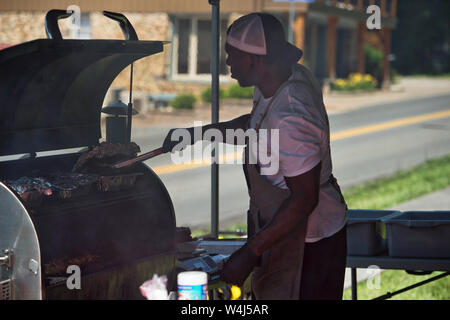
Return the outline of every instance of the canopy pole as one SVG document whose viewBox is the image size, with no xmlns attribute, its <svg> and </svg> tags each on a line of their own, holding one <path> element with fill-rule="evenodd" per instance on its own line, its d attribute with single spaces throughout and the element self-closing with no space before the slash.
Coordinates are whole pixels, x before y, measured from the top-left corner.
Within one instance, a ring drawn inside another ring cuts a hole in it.
<svg viewBox="0 0 450 320">
<path fill-rule="evenodd" d="M 129 96 L 129 100 L 127 112 L 127 141 L 130 142 L 131 142 L 132 113 L 133 107 L 132 95 L 133 79 L 133 63 L 131 63 L 130 70 L 130 81 Z"/>
<path fill-rule="evenodd" d="M 211 69 L 212 109 L 212 123 L 219 123 L 219 53 L 220 25 L 220 0 L 208 0 L 210 5 L 212 6 L 212 23 L 211 27 L 212 35 L 211 60 Z M 218 142 L 213 142 L 213 147 L 211 171 L 211 237 L 217 240 L 219 231 L 219 185 Z"/>
<path fill-rule="evenodd" d="M 288 38 L 288 42 L 294 44 L 294 32 L 293 27 L 294 29 L 295 13 L 295 3 L 291 2 L 290 4 L 289 15 L 289 19 Z"/>
</svg>

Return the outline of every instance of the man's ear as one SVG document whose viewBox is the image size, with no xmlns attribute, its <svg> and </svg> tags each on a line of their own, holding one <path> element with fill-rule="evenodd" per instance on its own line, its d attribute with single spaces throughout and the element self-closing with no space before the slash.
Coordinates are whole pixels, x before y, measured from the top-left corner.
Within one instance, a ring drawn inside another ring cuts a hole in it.
<svg viewBox="0 0 450 320">
<path fill-rule="evenodd" d="M 245 60 L 247 61 L 245 61 L 247 65 L 252 66 L 254 65 L 254 56 L 251 54 L 246 54 L 246 58 Z"/>
<path fill-rule="evenodd" d="M 259 64 L 261 63 L 261 58 L 259 56 L 255 55 L 249 55 L 250 59 L 249 64 L 251 68 L 259 68 Z"/>
<path fill-rule="evenodd" d="M 249 63 L 249 66 L 253 67 L 255 64 L 255 56 L 250 54 L 248 56 L 249 60 L 248 65 Z"/>
</svg>

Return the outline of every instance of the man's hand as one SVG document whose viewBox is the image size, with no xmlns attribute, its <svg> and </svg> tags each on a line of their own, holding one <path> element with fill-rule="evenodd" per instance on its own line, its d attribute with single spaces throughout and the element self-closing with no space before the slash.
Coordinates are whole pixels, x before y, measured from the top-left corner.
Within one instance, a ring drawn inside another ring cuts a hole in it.
<svg viewBox="0 0 450 320">
<path fill-rule="evenodd" d="M 193 127 L 189 128 L 177 128 L 171 129 L 165 138 L 162 146 L 164 154 L 165 153 L 169 152 L 180 151 L 187 147 L 185 146 L 191 145 L 195 143 L 194 138 L 194 128 Z"/>
<path fill-rule="evenodd" d="M 232 254 L 225 264 L 221 272 L 220 276 L 223 281 L 241 286 L 255 267 L 258 265 L 260 257 L 254 254 L 252 250 L 246 244 L 238 250 Z"/>
</svg>

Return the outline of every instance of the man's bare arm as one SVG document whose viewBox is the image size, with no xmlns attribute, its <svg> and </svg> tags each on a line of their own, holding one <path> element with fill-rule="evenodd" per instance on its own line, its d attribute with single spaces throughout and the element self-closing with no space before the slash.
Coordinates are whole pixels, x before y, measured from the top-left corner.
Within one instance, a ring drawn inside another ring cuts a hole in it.
<svg viewBox="0 0 450 320">
<path fill-rule="evenodd" d="M 203 139 L 204 133 L 209 129 L 216 129 L 220 131 L 223 137 L 227 136 L 226 135 L 226 131 L 230 129 L 232 130 L 236 130 L 240 129 L 245 130 L 248 122 L 250 118 L 250 114 L 246 114 L 233 119 L 228 121 L 205 125 L 201 127 L 201 135 L 199 135 L 200 139 Z M 163 144 L 163 152 L 171 152 L 175 146 L 177 146 L 182 140 L 182 138 L 177 138 L 173 139 L 172 135 L 176 129 L 171 129 L 165 138 Z M 188 131 L 190 139 L 183 140 L 184 147 L 190 144 L 195 144 L 199 139 L 196 140 L 195 130 L 198 130 L 198 127 L 192 127 L 183 129 Z M 236 139 L 235 139 L 234 144 L 243 144 Z"/>
<path fill-rule="evenodd" d="M 286 182 L 291 192 L 290 197 L 285 200 L 272 219 L 256 234 L 248 240 L 248 245 L 254 254 L 258 256 L 282 239 L 300 223 L 304 223 L 305 221 L 318 204 L 320 183 L 321 162 L 312 169 L 305 173 L 295 177 L 285 177 Z"/>
<path fill-rule="evenodd" d="M 316 167 L 305 173 L 295 177 L 289 178 L 285 178 L 288 186 L 291 191 L 291 195 L 282 205 L 278 210 L 273 218 L 267 223 L 265 227 L 247 241 L 247 243 L 238 250 L 232 254 L 223 267 L 221 274 L 221 279 L 228 283 L 233 283 L 241 286 L 250 274 L 254 267 L 258 265 L 259 258 L 263 252 L 270 248 L 279 241 L 288 236 L 290 232 L 300 223 L 306 223 L 308 217 L 317 205 L 319 194 L 320 176 L 321 162 Z"/>
<path fill-rule="evenodd" d="M 203 132 L 209 129 L 217 129 L 221 132 L 224 137 L 226 136 L 226 130 L 230 129 L 235 130 L 241 129 L 245 131 L 247 123 L 248 122 L 250 118 L 250 114 L 246 114 L 241 116 L 240 116 L 229 121 L 216 123 L 217 124 L 209 124 L 202 127 Z"/>
</svg>

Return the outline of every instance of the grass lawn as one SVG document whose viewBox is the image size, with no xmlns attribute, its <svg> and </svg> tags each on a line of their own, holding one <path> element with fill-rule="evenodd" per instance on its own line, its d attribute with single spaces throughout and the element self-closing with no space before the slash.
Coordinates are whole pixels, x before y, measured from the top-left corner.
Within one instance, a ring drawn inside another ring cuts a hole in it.
<svg viewBox="0 0 450 320">
<path fill-rule="evenodd" d="M 349 208 L 356 209 L 386 209 L 406 201 L 444 188 L 450 186 L 450 156 L 440 158 L 426 162 L 410 170 L 397 173 L 393 176 L 381 179 L 351 188 L 343 192 Z M 396 291 L 405 287 L 427 279 L 442 273 L 440 272 L 434 272 L 430 275 L 422 276 L 410 275 L 401 270 L 386 270 L 380 274 L 380 289 L 369 289 L 366 281 L 360 282 L 357 287 L 358 299 L 363 300 L 372 299 L 387 293 Z M 450 276 L 448 276 L 392 297 L 391 299 L 412 300 L 450 300 Z M 351 300 L 351 289 L 344 290 L 344 300 Z"/>
<path fill-rule="evenodd" d="M 401 203 L 444 188 L 450 185 L 450 155 L 443 157 L 428 161 L 410 170 L 399 172 L 392 176 L 380 179 L 344 190 L 343 192 L 349 208 L 354 209 L 377 209 L 375 210 L 385 209 Z"/>
<path fill-rule="evenodd" d="M 358 282 L 357 291 L 358 300 L 370 300 L 385 294 L 388 292 L 393 292 L 425 280 L 443 273 L 444 272 L 433 272 L 432 274 L 422 276 L 410 275 L 401 270 L 387 270 L 380 273 L 379 289 L 369 288 L 366 281 Z M 390 298 L 392 300 L 450 300 L 450 276 L 448 276 L 408 291 L 401 293 Z M 345 289 L 343 299 L 346 300 L 351 300 L 351 289 Z"/>
</svg>

